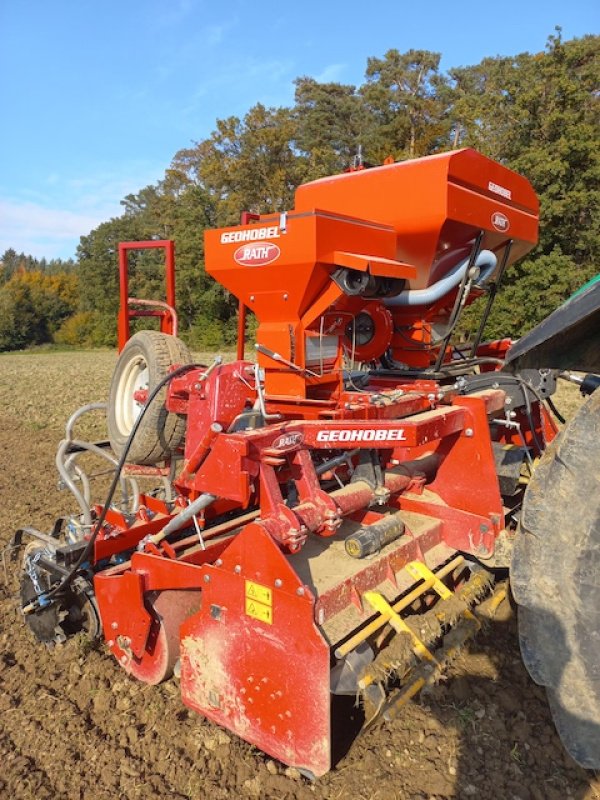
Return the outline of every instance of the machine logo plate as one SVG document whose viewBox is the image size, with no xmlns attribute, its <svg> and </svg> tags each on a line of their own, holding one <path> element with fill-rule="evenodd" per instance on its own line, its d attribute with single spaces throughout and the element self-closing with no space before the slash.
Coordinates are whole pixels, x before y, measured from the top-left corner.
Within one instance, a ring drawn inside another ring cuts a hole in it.
<svg viewBox="0 0 600 800">
<path fill-rule="evenodd" d="M 226 231 L 221 234 L 220 240 L 221 244 L 235 243 L 271 239 L 280 237 L 280 230 L 279 226 L 258 227 L 254 226 L 243 230 Z"/>
<path fill-rule="evenodd" d="M 488 184 L 488 189 L 492 192 L 508 199 L 512 199 L 512 194 L 510 190 L 494 182 L 490 181 Z"/>
<path fill-rule="evenodd" d="M 498 231 L 503 232 L 507 232 L 510 227 L 510 222 L 506 215 L 501 212 L 497 211 L 492 214 L 491 218 L 491 222 L 494 228 Z"/>
<path fill-rule="evenodd" d="M 240 265 L 252 267 L 259 266 L 263 266 L 271 263 L 278 259 L 281 253 L 280 249 L 277 245 L 267 242 L 261 243 L 245 244 L 237 248 L 233 255 L 234 260 Z"/>
<path fill-rule="evenodd" d="M 377 442 L 402 441 L 406 441 L 405 429 L 358 429 L 344 428 L 346 429 L 322 430 L 318 431 L 316 438 L 317 442 L 352 442 L 373 441 Z"/>
<path fill-rule="evenodd" d="M 289 432 L 278 437 L 273 441 L 272 448 L 277 449 L 285 449 L 294 447 L 300 444 L 303 440 L 303 434 L 300 432 Z"/>
</svg>

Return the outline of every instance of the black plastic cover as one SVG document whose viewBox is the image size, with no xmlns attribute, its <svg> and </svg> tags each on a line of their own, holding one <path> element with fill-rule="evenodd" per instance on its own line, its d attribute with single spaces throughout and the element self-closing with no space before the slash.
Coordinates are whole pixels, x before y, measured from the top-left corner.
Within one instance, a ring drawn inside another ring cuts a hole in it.
<svg viewBox="0 0 600 800">
<path fill-rule="evenodd" d="M 537 326 L 518 340 L 507 353 L 505 369 L 514 372 L 527 368 L 544 368 L 593 372 L 600 372 L 600 275 L 558 308 Z"/>
</svg>

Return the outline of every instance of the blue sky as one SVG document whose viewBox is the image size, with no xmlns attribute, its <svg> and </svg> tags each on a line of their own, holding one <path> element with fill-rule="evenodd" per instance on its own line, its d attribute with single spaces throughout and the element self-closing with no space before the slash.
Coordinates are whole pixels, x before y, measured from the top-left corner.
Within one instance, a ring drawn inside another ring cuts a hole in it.
<svg viewBox="0 0 600 800">
<path fill-rule="evenodd" d="M 382 56 L 389 49 L 427 49 L 442 53 L 442 68 L 478 63 L 483 57 L 540 51 L 556 25 L 562 26 L 564 39 L 600 32 L 600 4 L 595 0 L 500 0 L 458 3 L 408 0 L 352 3 L 347 0 L 288 2 L 233 0 L 223 4 L 201 0 L 0 0 L 0 255 L 7 247 L 46 258 L 73 256 L 80 236 L 121 211 L 120 199 L 160 179 L 176 151 L 211 134 L 217 118 L 244 114 L 253 104 L 286 105 L 293 101 L 293 79 L 300 76 L 358 84 L 362 82 L 368 56 Z"/>
</svg>

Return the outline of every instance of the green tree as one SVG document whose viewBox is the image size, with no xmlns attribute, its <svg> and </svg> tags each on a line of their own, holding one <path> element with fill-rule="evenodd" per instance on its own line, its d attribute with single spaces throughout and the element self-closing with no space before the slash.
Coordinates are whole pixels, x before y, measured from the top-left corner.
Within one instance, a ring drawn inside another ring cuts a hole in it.
<svg viewBox="0 0 600 800">
<path fill-rule="evenodd" d="M 243 210 L 259 213 L 270 211 L 284 211 L 292 207 L 294 191 L 301 179 L 302 171 L 294 145 L 295 126 L 292 110 L 284 108 L 268 108 L 258 103 L 246 115 L 242 121 L 235 117 L 217 121 L 217 129 L 210 138 L 199 143 L 194 147 L 176 153 L 172 167 L 192 183 L 206 190 L 215 204 L 217 225 L 236 224 Z"/>
<path fill-rule="evenodd" d="M 366 74 L 367 81 L 361 90 L 372 121 L 367 147 L 369 157 L 379 163 L 389 154 L 397 159 L 412 158 L 433 153 L 441 144 L 448 125 L 444 118 L 444 107 L 439 96 L 439 89 L 445 82 L 439 71 L 440 54 L 423 50 L 411 50 L 401 54 L 397 49 L 390 49 L 383 58 L 368 58 Z"/>
<path fill-rule="evenodd" d="M 35 306 L 39 324 L 38 338 L 42 341 L 50 341 L 65 319 L 76 311 L 78 303 L 78 280 L 76 274 L 58 273 L 49 275 L 39 270 L 29 272 L 19 273 L 13 277 L 12 282 L 18 282 L 29 287 L 31 299 Z"/>
<path fill-rule="evenodd" d="M 595 269 L 600 238 L 599 215 L 598 97 L 600 38 L 594 35 L 563 42 L 559 33 L 551 37 L 544 53 L 484 59 L 478 64 L 450 70 L 448 76 L 439 73 L 440 54 L 417 50 L 401 53 L 395 50 L 368 61 L 365 84 L 358 88 L 301 77 L 296 82 L 295 106 L 290 109 L 256 105 L 242 118 L 219 119 L 211 137 L 177 153 L 163 180 L 125 198 L 123 216 L 104 223 L 82 240 L 78 253 L 81 278 L 81 311 L 91 310 L 103 320 L 104 335 L 114 331 L 118 301 L 117 244 L 123 239 L 174 238 L 176 242 L 178 307 L 183 334 L 195 341 L 227 342 L 232 337 L 235 302 L 204 273 L 203 230 L 238 223 L 241 210 L 263 213 L 292 208 L 294 190 L 300 182 L 344 170 L 361 143 L 367 160 L 378 164 L 384 157 L 409 158 L 461 146 L 472 146 L 530 178 L 541 199 L 541 242 L 525 263 L 508 271 L 489 330 L 515 336 L 550 311 Z M 130 295 L 163 297 L 162 256 L 155 252 L 132 255 Z M 8 259 L 12 272 L 35 269 L 25 256 L 11 252 Z"/>
<path fill-rule="evenodd" d="M 43 341 L 46 333 L 44 321 L 40 317 L 29 286 L 23 281 L 12 279 L 0 289 L 0 351 L 21 349 L 33 344 L 37 344 Z"/>
<path fill-rule="evenodd" d="M 365 111 L 362 99 L 354 86 L 335 83 L 319 83 L 309 76 L 296 79 L 295 104 L 293 111 L 295 126 L 295 142 L 297 147 L 306 158 L 305 164 L 301 165 L 303 173 L 302 180 L 309 180 L 341 172 L 348 167 L 362 142 L 367 123 Z"/>
</svg>

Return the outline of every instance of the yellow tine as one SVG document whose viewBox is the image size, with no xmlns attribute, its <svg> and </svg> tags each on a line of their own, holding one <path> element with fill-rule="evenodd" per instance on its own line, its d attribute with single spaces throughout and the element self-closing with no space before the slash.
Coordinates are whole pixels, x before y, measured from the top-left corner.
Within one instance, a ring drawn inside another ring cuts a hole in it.
<svg viewBox="0 0 600 800">
<path fill-rule="evenodd" d="M 349 639 L 337 647 L 334 654 L 336 658 L 340 659 L 344 657 L 361 643 L 385 625 L 387 621 L 383 616 L 379 616 L 368 624 Z M 396 603 L 392 607 L 394 611 L 399 612 L 410 605 L 424 593 L 432 587 L 432 581 L 430 578 Z M 464 556 L 458 556 L 439 570 L 437 574 L 434 574 L 436 579 L 444 577 L 452 572 L 464 563 Z"/>
<path fill-rule="evenodd" d="M 412 640 L 414 652 L 420 657 L 435 663 L 437 662 L 433 655 L 415 633 L 410 628 L 407 624 L 390 605 L 383 596 L 376 592 L 368 591 L 363 596 L 372 607 L 386 618 L 396 632 L 409 634 Z"/>
<path fill-rule="evenodd" d="M 421 579 L 425 581 L 431 581 L 431 587 L 442 599 L 447 600 L 452 596 L 452 593 L 423 562 L 418 561 L 414 561 L 407 564 L 405 568 L 414 579 Z"/>
</svg>

